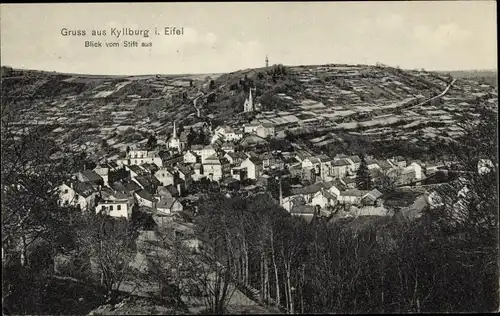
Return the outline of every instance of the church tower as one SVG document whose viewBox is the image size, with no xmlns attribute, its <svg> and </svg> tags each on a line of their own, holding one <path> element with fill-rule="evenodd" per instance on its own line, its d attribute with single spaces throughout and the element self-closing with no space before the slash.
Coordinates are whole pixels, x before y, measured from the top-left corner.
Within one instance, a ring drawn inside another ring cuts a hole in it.
<svg viewBox="0 0 500 316">
<path fill-rule="evenodd" d="M 253 99 L 252 94 L 252 89 L 251 87 L 249 91 L 249 95 L 248 97 L 245 101 L 244 106 L 244 112 L 250 112 L 254 111 Z"/>
<path fill-rule="evenodd" d="M 269 61 L 267 53 L 266 56 L 265 63 L 267 69 L 269 66 Z"/>
</svg>

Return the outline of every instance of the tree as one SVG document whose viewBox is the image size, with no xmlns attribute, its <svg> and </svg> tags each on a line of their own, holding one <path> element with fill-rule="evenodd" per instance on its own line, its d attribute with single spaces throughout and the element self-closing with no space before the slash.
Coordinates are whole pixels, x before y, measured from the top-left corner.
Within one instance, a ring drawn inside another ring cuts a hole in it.
<svg viewBox="0 0 500 316">
<path fill-rule="evenodd" d="M 399 178 L 401 174 L 401 170 L 399 169 L 391 169 L 384 171 L 382 175 L 375 180 L 375 183 L 378 189 L 379 189 L 384 193 L 388 193 L 393 192 L 396 187 L 398 184 Z"/>
<path fill-rule="evenodd" d="M 76 168 L 78 152 L 74 156 L 68 155 L 66 143 L 58 144 L 48 135 L 48 131 L 41 128 L 13 124 L 24 119 L 13 102 L 2 102 L 1 121 L 1 202 L 2 224 L 2 264 L 4 268 L 3 293 L 3 302 L 11 313 L 38 313 L 41 302 L 36 302 L 38 295 L 48 283 L 51 269 L 49 260 L 40 260 L 37 254 L 42 254 L 50 259 L 58 252 L 67 251 L 73 246 L 74 236 L 69 215 L 73 210 L 59 205 L 59 185 L 67 181 Z M 75 135 L 81 131 L 75 129 Z M 38 250 L 43 244 L 43 251 Z"/>
<path fill-rule="evenodd" d="M 127 221 L 121 218 L 116 219 L 102 214 L 90 214 L 84 217 L 78 231 L 78 252 L 89 255 L 91 261 L 95 262 L 97 269 L 100 273 L 100 283 L 105 289 L 110 300 L 114 300 L 117 296 L 120 287 L 126 276 L 130 273 L 132 269 L 130 264 L 135 257 L 135 243 L 136 235 L 127 222 Z"/>
<path fill-rule="evenodd" d="M 370 174 L 367 163 L 365 159 L 364 155 L 361 155 L 361 159 L 360 166 L 357 171 L 356 176 L 356 186 L 361 190 L 370 190 L 372 185 L 372 182 Z"/>
<path fill-rule="evenodd" d="M 149 137 L 147 142 L 146 145 L 147 150 L 150 151 L 154 150 L 157 145 L 157 140 L 155 135 L 153 134 L 152 133 Z"/>
</svg>

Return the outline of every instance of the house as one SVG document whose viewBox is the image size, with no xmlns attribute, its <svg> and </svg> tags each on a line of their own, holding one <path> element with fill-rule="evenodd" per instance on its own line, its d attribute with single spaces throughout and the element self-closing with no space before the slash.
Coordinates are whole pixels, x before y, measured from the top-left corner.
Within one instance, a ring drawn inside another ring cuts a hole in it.
<svg viewBox="0 0 500 316">
<path fill-rule="evenodd" d="M 176 167 L 177 173 L 178 171 L 179 178 L 183 180 L 184 182 L 185 188 L 187 189 L 191 186 L 192 182 L 192 177 L 193 173 L 194 173 L 192 168 L 183 164 L 178 164 Z"/>
<path fill-rule="evenodd" d="M 199 146 L 192 146 L 191 148 L 194 153 L 201 157 L 201 163 L 204 164 L 206 159 L 211 156 L 216 155 L 216 152 L 212 145 L 209 145 L 201 147 Z"/>
<path fill-rule="evenodd" d="M 98 185 L 104 185 L 104 181 L 102 177 L 93 170 L 84 170 L 77 173 L 77 178 L 79 182 L 86 182 Z"/>
<path fill-rule="evenodd" d="M 170 184 L 173 184 L 175 180 L 175 173 L 172 169 L 164 167 L 158 170 L 154 175 L 159 181 L 161 186 L 166 186 Z"/>
<path fill-rule="evenodd" d="M 381 167 L 379 166 L 377 161 L 376 160 L 368 159 L 370 160 L 366 160 L 367 166 L 369 170 L 376 169 L 381 169 Z"/>
<path fill-rule="evenodd" d="M 124 180 L 114 182 L 111 186 L 113 190 L 125 193 L 133 197 L 133 193 L 142 189 L 137 183 L 133 181 L 128 179 L 129 180 L 124 179 Z"/>
<path fill-rule="evenodd" d="M 313 170 L 314 174 L 319 176 L 321 172 L 321 162 L 318 158 L 314 157 L 308 157 L 303 159 L 301 165 L 303 170 L 306 171 Z"/>
<path fill-rule="evenodd" d="M 405 168 L 406 166 L 406 160 L 401 156 L 397 156 L 387 160 L 396 167 Z"/>
<path fill-rule="evenodd" d="M 235 150 L 235 145 L 231 142 L 224 142 L 220 147 L 220 149 L 226 153 L 230 152 L 234 152 Z"/>
<path fill-rule="evenodd" d="M 354 178 L 342 178 L 344 179 L 340 179 L 340 180 L 344 186 L 346 186 L 348 188 L 352 188 L 352 189 L 356 188 L 356 182 Z"/>
<path fill-rule="evenodd" d="M 351 164 L 348 160 L 344 158 L 345 159 L 334 160 L 331 164 L 331 175 L 338 178 L 339 179 L 345 178 L 347 174 L 348 170 L 351 165 Z"/>
<path fill-rule="evenodd" d="M 218 139 L 222 139 L 225 141 L 238 141 L 243 138 L 243 134 L 242 131 L 233 128 L 228 126 L 218 126 L 214 131 L 214 136 L 212 139 L 212 143 L 216 141 Z"/>
<path fill-rule="evenodd" d="M 248 158 L 248 157 L 245 153 L 241 152 L 225 152 L 227 153 L 223 156 L 230 162 L 230 164 L 234 166 L 234 165 L 239 166 L 244 159 Z"/>
<path fill-rule="evenodd" d="M 361 201 L 362 205 L 379 206 L 382 202 L 382 193 L 376 189 L 374 189 L 370 191 L 362 196 Z"/>
<path fill-rule="evenodd" d="M 183 210 L 183 206 L 176 198 L 170 197 L 162 197 L 156 204 L 156 209 L 157 211 L 162 213 L 163 214 L 170 214 L 182 211 Z"/>
<path fill-rule="evenodd" d="M 323 187 L 322 189 L 314 194 L 310 203 L 310 204 L 314 206 L 318 206 L 322 209 L 323 209 L 329 206 L 335 206 L 335 205 L 337 201 L 337 196 L 336 196 L 327 190 L 326 191 Z"/>
<path fill-rule="evenodd" d="M 359 157 L 360 156 L 353 155 L 355 156 L 350 156 L 346 158 L 345 158 L 350 164 L 350 166 L 348 168 L 349 173 L 354 174 L 356 173 L 360 166 L 361 160 Z"/>
<path fill-rule="evenodd" d="M 247 172 L 247 168 L 245 167 L 238 166 L 235 166 L 231 167 L 231 177 L 236 180 L 241 181 L 248 178 Z"/>
<path fill-rule="evenodd" d="M 319 159 L 320 165 L 320 177 L 324 180 L 325 180 L 330 176 L 331 166 L 331 165 L 333 161 L 330 157 L 324 154 L 320 154 L 322 155 L 317 156 L 318 161 Z"/>
<path fill-rule="evenodd" d="M 99 176 L 103 179 L 103 184 L 104 186 L 108 186 L 109 185 L 108 180 L 109 182 L 109 167 L 108 167 L 105 165 L 97 165 L 97 166 L 93 171 Z"/>
<path fill-rule="evenodd" d="M 274 137 L 275 135 L 275 127 L 273 124 L 269 123 L 262 123 L 255 129 L 255 133 L 260 137 L 265 138 L 270 137 Z"/>
<path fill-rule="evenodd" d="M 134 193 L 134 196 L 139 206 L 146 206 L 144 207 L 154 208 L 156 203 L 156 200 L 153 195 L 151 195 L 148 191 L 144 190 L 140 190 L 140 191 Z"/>
<path fill-rule="evenodd" d="M 59 188 L 59 202 L 61 206 L 76 206 L 83 210 L 93 209 L 95 205 L 98 193 L 91 184 L 87 182 L 82 182 L 72 181 L 68 184 L 62 184 Z"/>
<path fill-rule="evenodd" d="M 255 157 L 249 157 L 242 161 L 240 167 L 243 168 L 241 169 L 246 168 L 246 173 L 248 178 L 250 179 L 254 179 L 256 180 L 261 174 L 263 169 L 262 165 L 262 161 L 259 158 Z"/>
<path fill-rule="evenodd" d="M 127 153 L 125 158 L 121 159 L 117 159 L 116 161 L 119 166 L 126 165 L 140 165 L 148 163 L 153 164 L 159 167 L 163 166 L 162 160 L 157 151 L 137 150 L 132 150 Z"/>
<path fill-rule="evenodd" d="M 303 196 L 299 195 L 296 195 L 292 196 L 283 197 L 281 206 L 289 212 L 290 212 L 292 208 L 296 205 L 306 205 L 306 202 Z"/>
<path fill-rule="evenodd" d="M 240 141 L 239 145 L 246 148 L 253 147 L 260 145 L 264 145 L 268 144 L 268 141 L 266 139 L 255 134 L 252 134 L 245 137 Z"/>
<path fill-rule="evenodd" d="M 132 212 L 132 205 L 128 199 L 114 199 L 112 200 L 103 200 L 99 202 L 96 208 L 96 213 L 103 213 L 113 217 L 125 217 L 127 220 L 131 218 Z"/>
<path fill-rule="evenodd" d="M 340 196 L 338 198 L 339 203 L 346 204 L 352 204 L 357 205 L 361 203 L 361 200 L 364 195 L 369 192 L 368 190 L 348 189 L 340 192 Z"/>
<path fill-rule="evenodd" d="M 205 175 L 212 181 L 220 181 L 224 178 L 230 176 L 230 166 L 229 161 L 225 158 L 220 158 L 214 154 L 206 159 L 203 165 L 204 176 Z"/>
<path fill-rule="evenodd" d="M 163 166 L 170 167 L 176 165 L 176 164 L 184 161 L 184 159 L 183 155 L 179 153 L 180 154 L 174 154 L 164 159 L 163 164 Z"/>
<path fill-rule="evenodd" d="M 481 175 L 487 174 L 491 172 L 493 170 L 495 170 L 495 166 L 491 160 L 489 159 L 480 159 L 478 162 L 477 169 L 478 167 L 478 173 Z"/>
<path fill-rule="evenodd" d="M 262 161 L 262 165 L 264 169 L 277 169 L 279 170 L 284 169 L 284 162 L 282 158 L 279 154 L 269 153 L 265 153 L 259 157 Z"/>
<path fill-rule="evenodd" d="M 138 176 L 146 175 L 149 173 L 144 169 L 142 168 L 137 165 L 126 165 L 125 168 L 125 170 L 129 171 L 131 179 L 132 178 L 134 178 Z"/>
<path fill-rule="evenodd" d="M 153 193 L 156 193 L 157 189 L 161 184 L 161 183 L 155 176 L 149 175 L 141 175 L 143 176 L 138 176 L 131 179 L 135 182 L 143 189 Z"/>
<path fill-rule="evenodd" d="M 296 188 L 292 189 L 292 195 L 297 196 L 301 196 L 304 200 L 306 204 L 310 204 L 312 201 L 315 194 L 323 190 L 328 191 L 329 193 L 334 195 L 336 200 L 340 194 L 340 189 L 344 188 L 337 182 L 331 181 L 329 182 L 318 182 L 308 186 L 301 188 Z"/>
<path fill-rule="evenodd" d="M 196 162 L 201 162 L 201 157 L 200 157 L 195 153 L 191 150 L 188 150 L 185 154 L 184 152 L 183 158 L 184 163 L 191 164 L 198 163 Z"/>
<path fill-rule="evenodd" d="M 147 163 L 142 165 L 141 164 L 141 168 L 148 172 L 148 174 L 154 175 L 155 172 L 159 170 L 159 167 L 157 165 L 149 163 Z"/>
<path fill-rule="evenodd" d="M 301 150 L 302 151 L 297 151 L 295 155 L 295 159 L 300 162 L 302 163 L 303 160 L 309 157 L 311 157 L 311 155 L 310 154 L 306 152 Z"/>
<path fill-rule="evenodd" d="M 246 133 L 250 134 L 255 132 L 260 125 L 260 123 L 254 122 L 252 122 L 252 123 L 244 125 L 244 133 Z"/>
<path fill-rule="evenodd" d="M 405 168 L 404 167 L 403 172 L 413 171 L 415 176 L 415 180 L 420 180 L 424 178 L 423 169 L 424 164 L 420 162 L 414 161 L 412 163 Z"/>
</svg>

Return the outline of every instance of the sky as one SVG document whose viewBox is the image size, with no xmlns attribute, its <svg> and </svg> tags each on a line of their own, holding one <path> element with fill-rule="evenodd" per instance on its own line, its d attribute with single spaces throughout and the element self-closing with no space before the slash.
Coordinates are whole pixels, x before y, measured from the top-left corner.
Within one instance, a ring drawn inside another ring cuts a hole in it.
<svg viewBox="0 0 500 316">
<path fill-rule="evenodd" d="M 264 66 L 266 53 L 271 64 L 295 65 L 342 64 L 374 64 L 378 62 L 407 69 L 450 70 L 497 69 L 496 1 L 404 1 L 400 2 L 321 2 L 303 3 L 299 2 L 279 3 L 188 3 L 2 4 L 0 8 L 1 52 L 2 65 L 20 68 L 76 73 L 119 75 L 148 74 L 217 73 Z M 150 37 L 110 35 L 111 28 L 124 29 L 149 30 Z M 167 25 L 184 29 L 183 35 L 173 36 L 164 35 L 164 29 Z M 86 30 L 86 36 L 62 36 L 62 28 L 69 30 Z M 137 41 L 139 45 L 150 42 L 152 47 L 124 47 L 124 41 Z M 85 47 L 85 41 L 101 42 L 103 47 Z M 92 30 L 107 30 L 107 36 L 92 36 Z M 120 47 L 106 47 L 105 42 L 119 42 Z M 160 35 L 152 35 L 156 27 Z"/>
</svg>

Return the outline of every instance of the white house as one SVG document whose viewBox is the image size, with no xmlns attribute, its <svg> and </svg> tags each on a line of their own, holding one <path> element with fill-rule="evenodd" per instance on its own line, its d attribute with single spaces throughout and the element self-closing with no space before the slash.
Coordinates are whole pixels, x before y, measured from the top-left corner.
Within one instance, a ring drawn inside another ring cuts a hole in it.
<svg viewBox="0 0 500 316">
<path fill-rule="evenodd" d="M 263 138 L 270 137 L 274 137 L 275 135 L 275 127 L 273 124 L 267 123 L 261 123 L 255 130 L 255 132 L 258 136 Z"/>
<path fill-rule="evenodd" d="M 353 174 L 358 170 L 360 166 L 361 160 L 358 156 L 351 156 L 347 158 L 345 158 L 350 164 L 349 168 L 348 166 L 348 171 L 352 174 Z"/>
<path fill-rule="evenodd" d="M 97 166 L 94 170 L 103 180 L 104 187 L 109 185 L 108 181 L 109 179 L 108 174 L 109 176 L 109 168 L 102 166 Z"/>
<path fill-rule="evenodd" d="M 421 180 L 423 177 L 422 166 L 416 162 L 412 162 L 410 165 L 403 169 L 403 173 L 410 171 L 414 171 L 415 175 L 415 180 Z"/>
<path fill-rule="evenodd" d="M 192 146 L 192 148 L 191 148 L 194 153 L 201 157 L 201 163 L 204 164 L 205 160 L 206 159 L 216 154 L 216 152 L 212 145 L 208 145 L 206 146 Z"/>
<path fill-rule="evenodd" d="M 189 150 L 187 151 L 186 151 L 183 157 L 184 159 L 184 163 L 190 164 L 194 164 L 194 163 L 198 162 L 198 155 L 196 155 L 193 151 Z"/>
<path fill-rule="evenodd" d="M 107 200 L 99 202 L 96 208 L 96 213 L 103 213 L 113 217 L 125 217 L 127 220 L 131 218 L 132 212 L 132 205 L 130 204 L 128 199 L 123 199 L 119 200 Z"/>
<path fill-rule="evenodd" d="M 334 160 L 331 164 L 331 175 L 340 179 L 344 178 L 346 175 L 351 165 L 352 164 L 346 160 L 348 159 L 341 159 L 339 160 Z"/>
<path fill-rule="evenodd" d="M 175 176 L 173 172 L 167 168 L 162 167 L 157 171 L 156 171 L 154 175 L 160 182 L 162 186 L 166 186 L 174 183 Z"/>
<path fill-rule="evenodd" d="M 337 202 L 337 198 L 335 195 L 324 189 L 321 189 L 321 190 L 315 193 L 312 198 L 310 205 L 314 206 L 318 205 L 322 209 L 327 207 L 328 206 L 335 206 L 336 202 Z"/>
<path fill-rule="evenodd" d="M 211 155 L 213 156 L 207 158 L 203 164 L 203 171 L 206 176 L 212 181 L 221 181 L 227 175 L 229 175 L 230 171 L 230 165 L 228 160 L 224 158 L 220 158 L 215 155 Z"/>
<path fill-rule="evenodd" d="M 233 165 L 237 165 L 239 166 L 243 160 L 247 158 L 248 156 L 242 152 L 226 152 L 224 156 L 224 158 L 228 159 L 229 163 Z"/>
<path fill-rule="evenodd" d="M 74 182 L 70 182 L 70 185 L 62 184 L 59 188 L 59 201 L 60 205 L 65 206 L 79 206 L 82 211 L 85 210 L 92 209 L 95 205 L 97 194 L 98 192 L 94 189 L 90 183 Z"/>
<path fill-rule="evenodd" d="M 328 179 L 330 176 L 331 169 L 331 165 L 333 161 L 331 158 L 324 154 L 322 154 L 317 157 L 320 163 L 320 177 L 324 180 Z"/>
<path fill-rule="evenodd" d="M 283 198 L 281 206 L 289 212 L 290 212 L 293 207 L 297 205 L 304 205 L 307 203 L 306 202 L 303 196 L 299 195 L 294 195 L 292 196 L 288 196 Z"/>
<path fill-rule="evenodd" d="M 126 156 L 125 158 L 121 159 L 117 159 L 116 161 L 119 166 L 126 165 L 137 165 L 150 164 L 154 164 L 159 167 L 163 166 L 162 160 L 157 151 L 135 150 L 131 150 Z"/>
<path fill-rule="evenodd" d="M 134 196 L 139 206 L 145 206 L 150 208 L 154 208 L 156 203 L 156 199 L 150 193 L 145 190 L 141 190 L 137 192 L 134 192 Z"/>
<path fill-rule="evenodd" d="M 250 157 L 242 161 L 240 167 L 242 168 L 246 168 L 247 172 L 247 177 L 251 179 L 257 179 L 260 175 L 262 171 L 262 160 L 261 162 L 258 158 L 252 157 Z"/>
<path fill-rule="evenodd" d="M 356 205 L 360 204 L 362 198 L 365 194 L 369 192 L 370 191 L 364 190 L 352 189 L 348 189 L 340 192 L 340 195 L 337 200 L 341 203 L 348 204 L 352 204 Z"/>
<path fill-rule="evenodd" d="M 253 123 L 252 123 L 244 125 L 244 132 L 250 134 L 256 132 L 257 129 L 260 125 L 260 123 L 255 122 Z"/>
<path fill-rule="evenodd" d="M 219 139 L 223 139 L 226 141 L 237 141 L 243 138 L 243 134 L 240 130 L 234 129 L 228 126 L 218 126 L 214 131 L 214 135 L 212 139 L 212 143 L 213 143 Z"/>
<path fill-rule="evenodd" d="M 177 199 L 170 197 L 163 197 L 157 202 L 156 206 L 156 210 L 164 214 L 170 214 L 182 211 L 183 210 L 183 206 Z"/>
<path fill-rule="evenodd" d="M 491 172 L 495 167 L 493 163 L 490 159 L 480 159 L 478 162 L 478 173 L 482 175 Z"/>
<path fill-rule="evenodd" d="M 376 160 L 367 160 L 366 163 L 367 161 L 367 166 L 369 170 L 375 169 L 379 169 L 380 170 L 381 168 Z"/>
<path fill-rule="evenodd" d="M 125 168 L 125 170 L 129 172 L 131 178 L 135 178 L 135 177 L 149 174 L 149 172 L 145 169 L 144 169 L 137 165 L 126 165 Z"/>
</svg>

